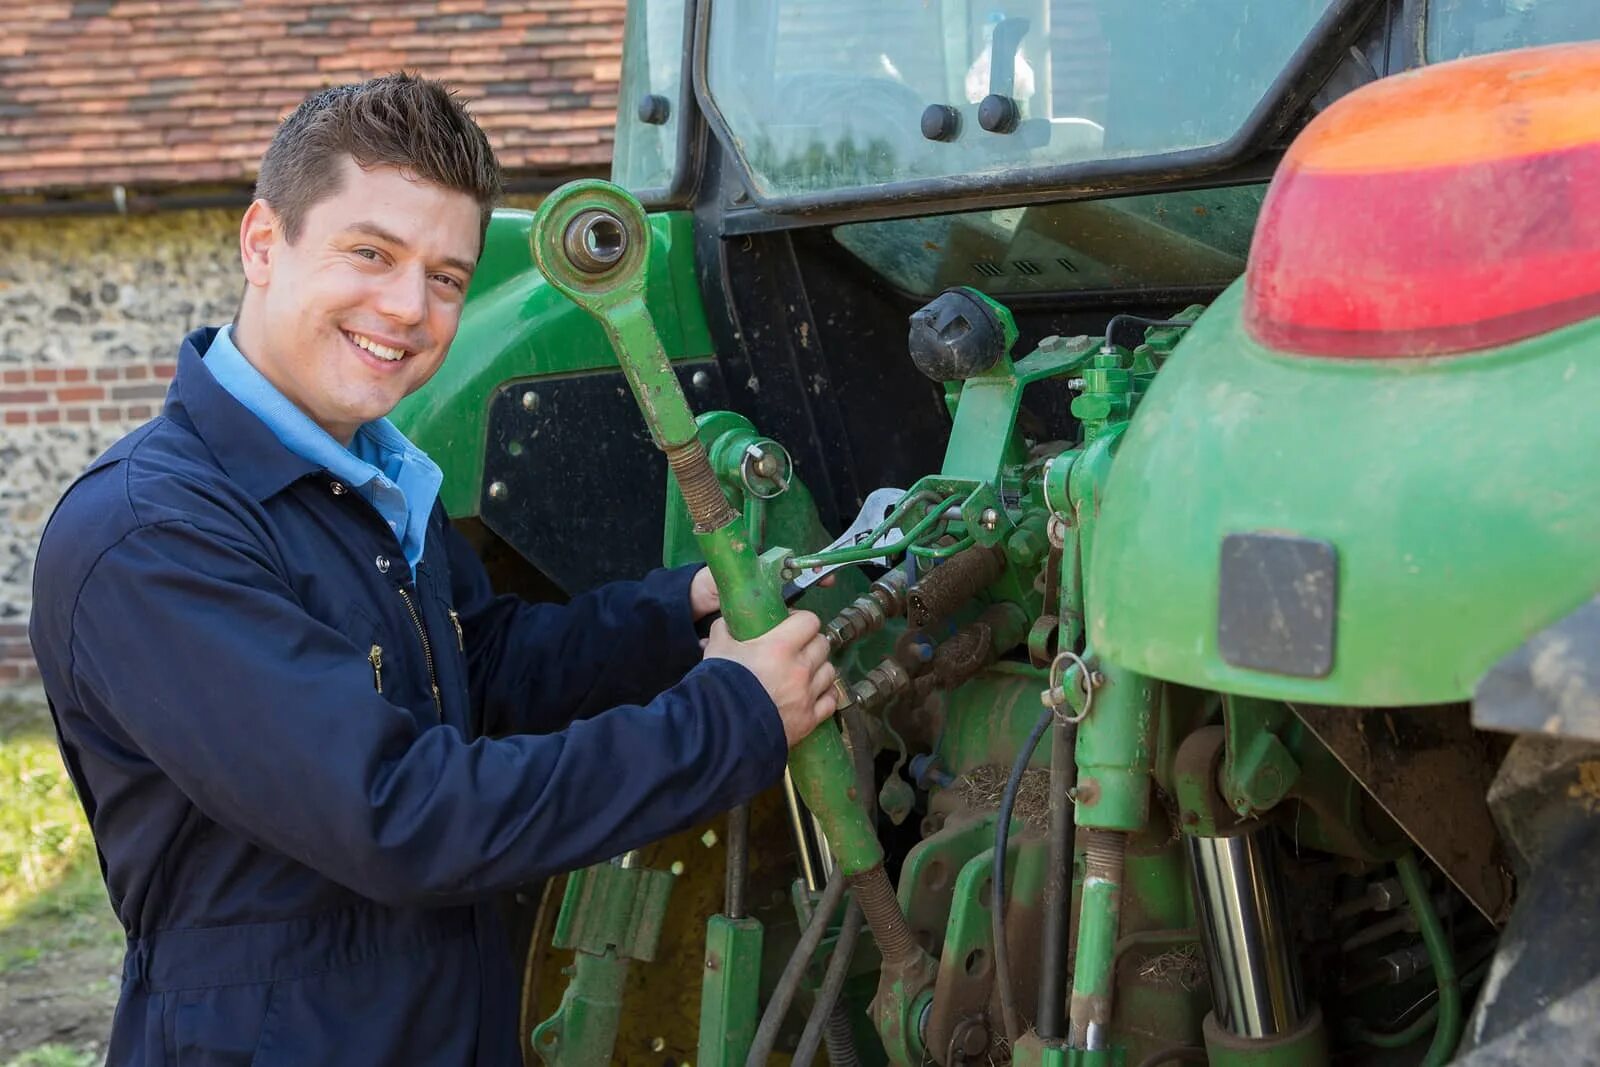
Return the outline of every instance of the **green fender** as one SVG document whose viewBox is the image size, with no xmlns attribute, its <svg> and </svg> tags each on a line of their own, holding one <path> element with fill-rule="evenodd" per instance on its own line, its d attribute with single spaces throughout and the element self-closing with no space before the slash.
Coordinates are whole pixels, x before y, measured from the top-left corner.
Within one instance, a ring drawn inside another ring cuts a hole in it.
<svg viewBox="0 0 1600 1067">
<path fill-rule="evenodd" d="M 1091 645 L 1106 659 L 1145 674 L 1201 688 L 1276 700 L 1384 706 L 1463 701 L 1493 663 L 1600 590 L 1600 317 L 1498 349 L 1432 360 L 1332 360 L 1289 356 L 1262 348 L 1249 337 L 1241 322 L 1242 283 L 1233 285 L 1179 344 L 1132 420 L 1111 471 L 1089 567 Z M 1218 647 L 1219 559 L 1224 536 L 1268 531 L 1332 544 L 1338 561 L 1331 670 L 1322 677 L 1300 677 L 1231 665 Z"/>
</svg>

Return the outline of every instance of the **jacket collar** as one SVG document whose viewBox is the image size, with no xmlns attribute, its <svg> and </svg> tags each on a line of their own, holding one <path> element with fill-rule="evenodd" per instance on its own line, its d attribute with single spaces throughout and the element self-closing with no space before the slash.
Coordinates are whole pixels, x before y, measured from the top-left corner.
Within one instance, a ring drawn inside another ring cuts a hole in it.
<svg viewBox="0 0 1600 1067">
<path fill-rule="evenodd" d="M 323 468 L 285 447 L 270 428 L 219 384 L 203 364 L 203 357 L 219 330 L 215 327 L 201 327 L 185 337 L 179 349 L 176 375 L 164 406 L 164 415 L 189 423 L 228 475 L 258 501 L 266 500 L 301 478 Z"/>
</svg>

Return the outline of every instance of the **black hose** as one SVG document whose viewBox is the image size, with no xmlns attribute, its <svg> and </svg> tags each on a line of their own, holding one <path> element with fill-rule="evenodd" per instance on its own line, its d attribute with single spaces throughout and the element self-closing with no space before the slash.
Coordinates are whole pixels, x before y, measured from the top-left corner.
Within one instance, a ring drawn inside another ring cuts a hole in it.
<svg viewBox="0 0 1600 1067">
<path fill-rule="evenodd" d="M 1005 861 L 1011 817 L 1022 778 L 1033 753 L 1056 714 L 1054 709 L 1046 708 L 1036 723 L 1013 764 L 1001 801 L 997 819 L 992 873 L 991 916 L 996 982 L 1000 995 L 1003 1023 L 1008 1041 L 1014 1046 L 1022 1034 L 1016 1006 L 1015 992 L 1012 986 L 1004 923 L 1005 902 Z"/>
<path fill-rule="evenodd" d="M 1066 1004 L 1075 813 L 1071 792 L 1076 783 L 1075 741 L 1077 725 L 1058 716 L 1052 730 L 1049 809 L 1049 866 L 1045 886 L 1039 996 L 1036 1029 L 1041 1039 L 1052 1040 L 1066 1037 Z"/>
<path fill-rule="evenodd" d="M 821 985 L 791 1061 L 793 1067 L 808 1067 L 821 1044 L 827 1025 L 831 1023 L 840 992 L 845 981 L 863 923 L 863 913 L 853 897 L 847 908 L 840 934 Z M 837 1067 L 846 1066 L 833 1061 L 830 1048 L 830 1061 Z"/>
<path fill-rule="evenodd" d="M 841 868 L 836 868 L 813 913 L 765 1008 L 746 1060 L 747 1067 L 764 1067 L 771 1056 L 782 1024 L 812 958 L 820 945 L 832 915 L 837 909 L 846 891 L 846 881 Z"/>
<path fill-rule="evenodd" d="M 1158 319 L 1129 314 L 1118 314 L 1112 316 L 1106 324 L 1104 344 L 1108 350 L 1114 345 L 1114 329 L 1120 322 L 1132 322 L 1151 327 L 1162 327 L 1185 328 L 1192 327 L 1195 322 L 1190 320 Z"/>
</svg>

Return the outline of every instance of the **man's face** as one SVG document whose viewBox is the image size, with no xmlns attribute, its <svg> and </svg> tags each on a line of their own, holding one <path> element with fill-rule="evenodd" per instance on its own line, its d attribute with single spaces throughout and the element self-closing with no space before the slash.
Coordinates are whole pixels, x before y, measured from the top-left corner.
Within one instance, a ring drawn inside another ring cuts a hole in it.
<svg viewBox="0 0 1600 1067">
<path fill-rule="evenodd" d="M 347 444 L 361 424 L 388 414 L 400 400 L 424 384 L 438 369 L 454 336 L 480 245 L 480 207 L 467 194 L 412 180 L 390 166 L 365 170 L 347 157 L 339 191 L 310 208 L 295 242 L 285 240 L 280 220 L 262 200 L 253 204 L 240 229 L 245 271 L 251 285 L 236 330 L 240 351 L 285 395 L 339 441 Z"/>
</svg>

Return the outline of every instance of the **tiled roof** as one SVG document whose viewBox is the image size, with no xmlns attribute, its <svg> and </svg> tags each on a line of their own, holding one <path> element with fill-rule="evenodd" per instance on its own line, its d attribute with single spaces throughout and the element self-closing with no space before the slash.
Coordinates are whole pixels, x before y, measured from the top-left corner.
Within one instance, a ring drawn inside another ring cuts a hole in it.
<svg viewBox="0 0 1600 1067">
<path fill-rule="evenodd" d="M 611 155 L 625 0 L 372 0 L 344 3 L 307 0 L 0 0 L 0 194 L 105 187 L 248 182 L 280 118 L 312 90 L 402 68 L 445 80 L 460 90 L 512 175 L 604 169 Z"/>
</svg>

